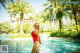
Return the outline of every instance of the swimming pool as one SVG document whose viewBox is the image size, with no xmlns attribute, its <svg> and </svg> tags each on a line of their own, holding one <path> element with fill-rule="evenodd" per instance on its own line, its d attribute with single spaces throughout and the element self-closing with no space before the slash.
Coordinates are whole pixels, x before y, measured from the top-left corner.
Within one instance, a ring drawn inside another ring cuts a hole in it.
<svg viewBox="0 0 80 53">
<path fill-rule="evenodd" d="M 51 38 L 47 36 L 49 35 L 45 34 L 42 34 L 41 37 L 42 44 L 40 46 L 40 53 L 72 53 L 77 50 L 80 49 L 80 41 L 64 40 L 66 39 L 58 38 Z M 31 50 L 33 45 L 32 38 L 18 38 L 14 39 L 6 38 L 7 39 L 4 38 L 2 39 L 0 39 L 0 45 L 7 45 L 8 47 L 8 52 L 5 53 L 31 53 Z M 2 53 L 1 51 L 0 53 Z"/>
</svg>

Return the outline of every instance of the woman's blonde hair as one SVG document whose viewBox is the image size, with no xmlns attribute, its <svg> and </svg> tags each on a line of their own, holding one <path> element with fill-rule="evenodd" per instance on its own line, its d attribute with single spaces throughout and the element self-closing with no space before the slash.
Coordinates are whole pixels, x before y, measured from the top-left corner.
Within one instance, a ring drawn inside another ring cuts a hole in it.
<svg viewBox="0 0 80 53">
<path fill-rule="evenodd" d="M 39 30 L 39 23 L 35 23 L 33 26 L 37 29 Z"/>
</svg>

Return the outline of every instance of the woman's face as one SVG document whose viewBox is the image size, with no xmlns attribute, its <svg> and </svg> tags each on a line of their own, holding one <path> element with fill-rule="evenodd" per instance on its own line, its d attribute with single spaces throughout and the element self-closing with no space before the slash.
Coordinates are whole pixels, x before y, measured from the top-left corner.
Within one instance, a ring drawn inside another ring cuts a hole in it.
<svg viewBox="0 0 80 53">
<path fill-rule="evenodd" d="M 36 23 L 34 24 L 34 28 L 39 29 L 39 25 L 40 24 Z"/>
</svg>

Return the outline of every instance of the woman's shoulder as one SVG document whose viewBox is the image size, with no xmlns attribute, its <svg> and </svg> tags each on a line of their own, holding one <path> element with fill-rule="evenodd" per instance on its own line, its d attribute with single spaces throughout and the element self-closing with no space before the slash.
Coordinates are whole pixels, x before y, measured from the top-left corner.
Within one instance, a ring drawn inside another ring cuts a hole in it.
<svg viewBox="0 0 80 53">
<path fill-rule="evenodd" d="M 37 34 L 39 34 L 39 31 L 37 30 L 33 31 Z"/>
<path fill-rule="evenodd" d="M 35 32 L 33 31 L 29 32 L 31 33 Z"/>
</svg>

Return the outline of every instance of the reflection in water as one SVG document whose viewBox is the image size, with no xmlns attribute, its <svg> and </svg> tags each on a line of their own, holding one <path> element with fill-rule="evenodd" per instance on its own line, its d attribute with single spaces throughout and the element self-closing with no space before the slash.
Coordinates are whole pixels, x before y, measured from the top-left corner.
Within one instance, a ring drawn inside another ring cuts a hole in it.
<svg viewBox="0 0 80 53">
<path fill-rule="evenodd" d="M 78 49 L 80 49 L 80 41 L 73 41 L 65 40 L 61 38 L 50 38 L 46 35 L 48 34 L 42 34 L 41 37 L 42 44 L 40 46 L 40 53 L 72 53 Z M 0 45 L 8 45 L 8 53 L 31 53 L 31 50 L 33 45 L 32 38 L 21 38 L 11 39 L 7 38 L 9 39 L 5 38 L 7 39 L 0 39 L 1 41 L 0 40 Z"/>
</svg>

